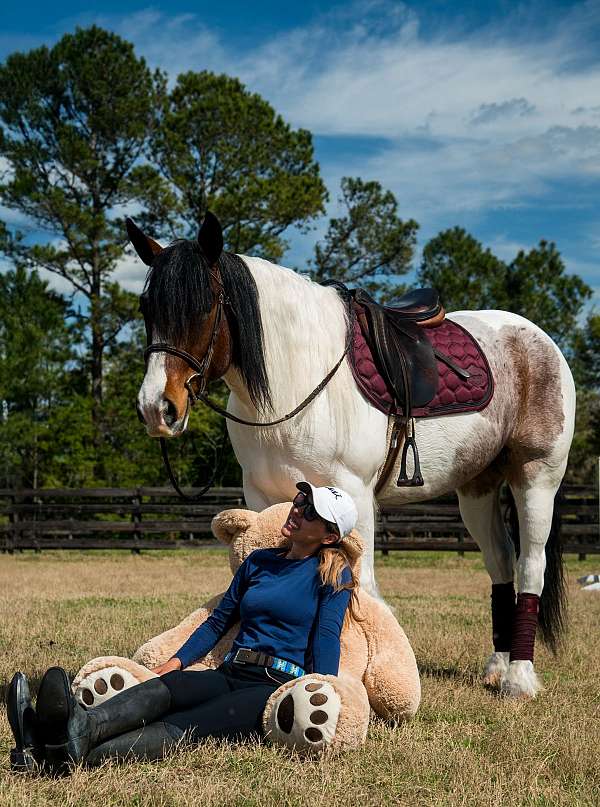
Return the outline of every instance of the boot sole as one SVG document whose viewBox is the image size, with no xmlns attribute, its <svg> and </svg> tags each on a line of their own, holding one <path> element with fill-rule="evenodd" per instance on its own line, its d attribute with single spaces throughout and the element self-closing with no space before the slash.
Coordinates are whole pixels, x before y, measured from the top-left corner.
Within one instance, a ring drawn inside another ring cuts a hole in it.
<svg viewBox="0 0 600 807">
<path fill-rule="evenodd" d="M 89 738 L 87 732 L 82 735 L 75 733 L 76 726 L 72 721 L 75 715 L 73 710 L 77 705 L 73 697 L 68 677 L 65 671 L 59 667 L 53 667 L 48 670 L 41 683 L 37 703 L 37 713 L 42 736 L 45 744 L 45 755 L 51 769 L 55 772 L 62 773 L 72 765 L 78 763 L 85 755 Z"/>
<path fill-rule="evenodd" d="M 67 742 L 67 725 L 71 715 L 70 696 L 70 687 L 67 675 L 62 668 L 56 667 L 49 669 L 42 680 L 39 691 L 36 709 L 45 744 L 58 745 Z"/>
<path fill-rule="evenodd" d="M 36 719 L 31 700 L 27 678 L 22 672 L 16 672 L 10 683 L 6 701 L 8 721 L 15 740 L 15 747 L 10 752 L 10 768 L 16 772 L 35 772 L 40 770 L 43 758 L 43 747 L 37 744 L 34 725 Z M 26 726 L 28 720 L 32 725 Z"/>
<path fill-rule="evenodd" d="M 10 752 L 10 766 L 12 771 L 16 773 L 38 773 L 41 769 L 42 766 L 37 762 L 32 752 L 28 749 L 23 749 L 13 748 Z"/>
</svg>

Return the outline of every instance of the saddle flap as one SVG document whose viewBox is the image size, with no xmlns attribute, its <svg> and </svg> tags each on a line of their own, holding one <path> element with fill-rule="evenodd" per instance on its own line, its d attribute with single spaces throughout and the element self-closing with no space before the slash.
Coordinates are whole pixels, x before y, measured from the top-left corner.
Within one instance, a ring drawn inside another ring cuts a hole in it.
<svg viewBox="0 0 600 807">
<path fill-rule="evenodd" d="M 406 416 L 410 415 L 413 406 L 423 406 L 430 402 L 436 393 L 438 382 L 438 368 L 431 344 L 420 327 L 410 320 L 396 317 L 393 310 L 376 303 L 370 296 L 361 290 L 357 290 L 354 295 L 358 318 L 364 335 L 371 347 L 384 379 L 393 393 L 396 401 Z"/>
</svg>

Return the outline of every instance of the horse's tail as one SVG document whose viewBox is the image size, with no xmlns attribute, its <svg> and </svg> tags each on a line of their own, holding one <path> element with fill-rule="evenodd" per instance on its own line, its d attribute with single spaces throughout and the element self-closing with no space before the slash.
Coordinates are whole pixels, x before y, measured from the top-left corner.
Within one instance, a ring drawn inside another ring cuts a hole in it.
<svg viewBox="0 0 600 807">
<path fill-rule="evenodd" d="M 559 505 L 562 499 L 562 488 L 559 488 L 555 496 L 551 528 L 545 549 L 546 561 L 543 590 L 540 599 L 538 622 L 539 631 L 542 639 L 548 648 L 555 654 L 558 650 L 566 625 L 567 598 L 566 594 L 562 553 L 561 530 L 561 519 Z M 515 547 L 517 558 L 520 551 L 519 525 L 516 504 L 510 488 L 508 488 L 508 520 L 509 531 Z"/>
</svg>

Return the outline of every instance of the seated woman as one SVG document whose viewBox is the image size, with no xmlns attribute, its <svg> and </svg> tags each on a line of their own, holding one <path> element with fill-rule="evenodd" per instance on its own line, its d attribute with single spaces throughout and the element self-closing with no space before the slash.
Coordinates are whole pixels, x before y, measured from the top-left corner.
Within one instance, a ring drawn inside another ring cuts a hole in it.
<svg viewBox="0 0 600 807">
<path fill-rule="evenodd" d="M 307 482 L 301 482 L 281 534 L 288 539 L 285 547 L 253 551 L 243 562 L 217 608 L 170 660 L 153 670 L 160 676 L 130 688 L 95 708 L 86 709 L 74 699 L 66 672 L 60 667 L 50 668 L 42 679 L 34 715 L 24 674 L 16 673 L 9 690 L 7 709 L 17 748 L 10 757 L 14 768 L 33 767 L 34 761 L 54 770 L 82 761 L 91 766 L 110 758 L 160 759 L 184 737 L 186 742 L 197 742 L 208 736 L 235 739 L 261 735 L 262 715 L 267 699 L 282 684 L 310 672 L 338 675 L 342 621 L 358 584 L 344 549 L 344 539 L 356 524 L 357 512 L 351 496 L 336 487 L 315 487 Z M 237 620 L 241 627 L 223 664 L 216 670 L 186 671 L 186 667 L 203 658 Z M 29 746 L 29 759 L 19 757 L 19 750 Z"/>
</svg>

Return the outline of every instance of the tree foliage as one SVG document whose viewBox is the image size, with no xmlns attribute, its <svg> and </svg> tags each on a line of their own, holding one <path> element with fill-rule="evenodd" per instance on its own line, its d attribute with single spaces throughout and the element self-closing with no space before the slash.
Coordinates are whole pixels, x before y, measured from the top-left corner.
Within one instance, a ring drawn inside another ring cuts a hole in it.
<svg viewBox="0 0 600 807">
<path fill-rule="evenodd" d="M 136 318 L 137 300 L 114 281 L 113 273 L 126 248 L 122 216 L 127 209 L 157 237 L 194 237 L 207 208 L 216 213 L 224 227 L 227 250 L 279 259 L 285 250 L 285 230 L 292 225 L 305 232 L 313 218 L 322 213 L 327 196 L 308 130 L 293 130 L 262 97 L 247 90 L 236 78 L 204 72 L 181 74 L 168 94 L 163 73 L 151 71 L 128 42 L 95 26 L 64 36 L 56 45 L 10 55 L 0 69 L 0 202 L 15 213 L 25 233 L 0 221 L 0 250 L 16 267 L 0 276 L 0 475 L 5 485 L 50 486 L 166 484 L 157 442 L 149 439 L 136 417 L 135 400 L 143 372 L 143 324 Z M 439 288 L 447 309 L 501 308 L 522 314 L 545 329 L 566 350 L 580 388 L 571 478 L 586 482 L 593 452 L 600 452 L 600 316 L 591 313 L 585 327 L 578 327 L 578 316 L 591 291 L 579 276 L 568 274 L 555 244 L 545 241 L 507 263 L 459 227 L 440 233 L 425 246 L 417 281 Z M 382 301 L 391 301 L 405 290 L 404 279 L 413 259 L 418 223 L 400 218 L 396 197 L 377 182 L 347 177 L 342 180 L 338 216 L 332 218 L 308 268 L 315 280 L 336 279 L 368 289 Z M 181 484 L 197 484 L 209 478 L 225 427 L 222 419 L 200 406 L 192 412 L 186 437 L 171 443 L 172 461 Z M 241 473 L 228 443 L 218 482 L 239 485 Z M 70 282 L 72 295 L 65 297 L 52 291 L 35 270 L 42 268 Z M 227 392 L 223 385 L 210 393 L 224 404 Z"/>
<path fill-rule="evenodd" d="M 565 273 L 565 265 L 555 245 L 542 240 L 537 247 L 527 252 L 522 251 L 509 263 L 500 260 L 463 229 L 458 227 L 440 233 L 425 246 L 418 276 L 419 284 L 438 288 L 447 310 L 500 309 L 517 313 L 534 322 L 545 331 L 561 346 L 567 347 L 577 328 L 577 319 L 585 302 L 591 294 L 591 290 L 579 276 Z"/>
<path fill-rule="evenodd" d="M 0 70 L 0 154 L 9 164 L 0 188 L 0 200 L 7 207 L 23 215 L 44 237 L 35 240 L 17 235 L 3 239 L 4 250 L 20 266 L 45 269 L 69 281 L 74 291 L 87 299 L 81 316 L 87 327 L 90 344 L 90 368 L 95 420 L 99 420 L 102 395 L 102 363 L 105 349 L 111 344 L 123 323 L 131 319 L 133 304 L 129 297 L 107 281 L 124 249 L 123 225 L 114 211 L 140 197 L 144 185 L 134 170 L 141 157 L 154 124 L 155 110 L 165 81 L 159 73 L 152 74 L 143 60 L 136 57 L 132 45 L 115 35 L 94 26 L 63 36 L 55 46 L 10 55 Z"/>
<path fill-rule="evenodd" d="M 581 386 L 600 393 L 600 314 L 590 313 L 583 327 L 575 332 L 573 341 L 574 345 L 572 366 L 577 380 Z"/>
<path fill-rule="evenodd" d="M 418 225 L 414 220 L 403 221 L 398 215 L 398 204 L 392 192 L 384 190 L 379 182 L 346 177 L 341 180 L 341 195 L 338 201 L 343 213 L 341 217 L 331 219 L 324 240 L 315 246 L 315 256 L 311 266 L 312 274 L 315 280 L 336 279 L 352 286 L 357 284 L 368 290 L 382 300 L 392 300 L 404 292 L 406 286 L 398 280 L 409 270 L 414 250 Z"/>
<path fill-rule="evenodd" d="M 21 268 L 0 275 L 0 473 L 5 477 L 18 478 L 22 484 L 36 486 L 45 455 L 53 450 L 51 443 L 53 414 L 66 398 L 76 392 L 81 385 L 73 345 L 75 335 L 72 328 L 65 324 L 67 305 L 61 296 L 49 290 L 47 285 L 35 272 L 29 273 Z"/>
<path fill-rule="evenodd" d="M 319 174 L 319 166 L 314 160 L 311 134 L 303 129 L 294 131 L 260 95 L 250 92 L 235 78 L 203 71 L 182 74 L 162 106 L 160 125 L 154 130 L 150 153 L 151 161 L 159 169 L 150 194 L 146 199 L 148 213 L 146 221 L 153 231 L 176 237 L 195 237 L 207 209 L 216 214 L 223 226 L 226 248 L 237 253 L 260 254 L 276 261 L 286 248 L 281 234 L 291 225 L 305 226 L 307 221 L 322 211 L 327 192 Z M 149 174 L 153 171 L 148 167 L 140 169 L 141 174 Z"/>
<path fill-rule="evenodd" d="M 430 286 L 437 289 L 447 310 L 506 308 L 508 304 L 508 299 L 504 285 L 506 270 L 505 264 L 462 228 L 456 227 L 440 233 L 428 242 L 424 248 L 421 265 L 417 277 L 419 285 Z"/>
</svg>

